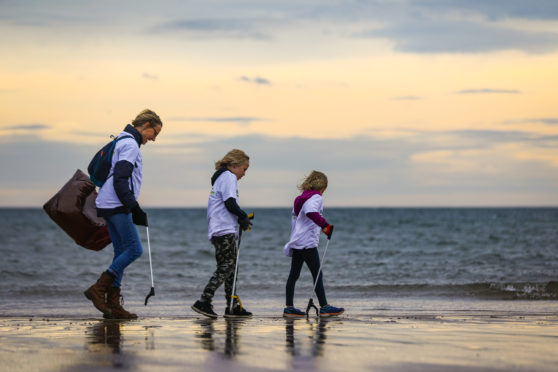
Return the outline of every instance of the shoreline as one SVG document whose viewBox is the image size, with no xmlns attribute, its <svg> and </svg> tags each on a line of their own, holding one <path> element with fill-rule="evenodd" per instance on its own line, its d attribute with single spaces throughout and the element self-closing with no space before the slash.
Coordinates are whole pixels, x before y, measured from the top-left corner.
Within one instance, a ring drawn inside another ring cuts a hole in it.
<svg viewBox="0 0 558 372">
<path fill-rule="evenodd" d="M 183 370 L 222 371 L 500 371 L 506 370 L 545 371 L 555 370 L 558 359 L 555 349 L 558 344 L 558 313 L 508 313 L 504 311 L 477 311 L 440 314 L 419 312 L 414 315 L 404 312 L 397 314 L 348 315 L 320 320 L 314 317 L 292 320 L 272 315 L 257 316 L 250 319 L 232 320 L 221 318 L 215 320 L 195 315 L 164 317 L 141 317 L 137 320 L 123 321 L 89 317 L 24 317 L 0 316 L 0 370 L 83 371 L 103 369 L 110 371 L 123 369 L 168 371 Z"/>
</svg>

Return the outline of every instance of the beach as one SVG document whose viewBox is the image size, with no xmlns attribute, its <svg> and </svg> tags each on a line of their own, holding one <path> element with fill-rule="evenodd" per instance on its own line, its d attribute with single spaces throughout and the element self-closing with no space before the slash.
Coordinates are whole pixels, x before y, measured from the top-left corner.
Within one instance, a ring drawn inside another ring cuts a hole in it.
<svg viewBox="0 0 558 372">
<path fill-rule="evenodd" d="M 289 209 L 256 209 L 257 223 L 242 239 L 237 290 L 244 306 L 255 315 L 251 319 L 228 321 L 223 318 L 225 302 L 222 286 L 212 301 L 218 320 L 203 318 L 189 308 L 199 297 L 215 266 L 214 249 L 208 241 L 204 209 L 149 209 L 155 295 L 145 307 L 144 300 L 151 287 L 149 255 L 145 254 L 127 268 L 122 287 L 125 309 L 138 314 L 139 320 L 125 321 L 104 320 L 83 293 L 112 262 L 112 247 L 96 252 L 79 247 L 39 209 L 19 210 L 0 210 L 0 225 L 2 232 L 0 270 L 3 284 L 0 288 L 0 371 L 255 371 L 555 371 L 558 364 L 558 251 L 555 247 L 558 209 L 331 209 L 327 217 L 339 222 L 324 260 L 324 283 L 329 304 L 346 308 L 343 316 L 321 321 L 313 316 L 292 321 L 281 318 L 290 263 L 281 250 L 288 236 Z M 305 267 L 296 285 L 295 306 L 304 310 L 312 292 L 312 278 Z M 323 240 L 319 247 L 323 259 L 325 249 Z"/>
<path fill-rule="evenodd" d="M 0 371 L 90 371 L 97 370 L 172 371 L 185 370 L 208 371 L 553 371 L 558 363 L 558 314 L 493 311 L 419 311 L 415 316 L 408 312 L 379 311 L 374 314 L 343 315 L 337 318 L 321 319 L 311 316 L 307 318 L 291 320 L 268 315 L 239 320 L 211 319 L 191 314 L 177 317 L 141 317 L 137 320 L 123 321 L 75 317 L 0 317 Z"/>
</svg>

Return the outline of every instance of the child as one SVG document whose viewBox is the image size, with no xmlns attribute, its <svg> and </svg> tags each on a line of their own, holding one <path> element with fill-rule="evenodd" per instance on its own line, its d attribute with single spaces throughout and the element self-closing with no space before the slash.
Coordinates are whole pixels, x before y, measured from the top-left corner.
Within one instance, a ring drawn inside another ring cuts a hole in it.
<svg viewBox="0 0 558 372">
<path fill-rule="evenodd" d="M 322 195 L 325 191 L 328 183 L 326 175 L 318 171 L 313 171 L 298 188 L 303 193 L 295 199 L 292 217 L 292 228 L 289 242 L 285 245 L 283 250 L 286 256 L 292 257 L 291 267 L 286 286 L 286 306 L 283 313 L 283 317 L 301 317 L 307 314 L 293 306 L 294 291 L 296 282 L 298 280 L 303 263 L 305 262 L 310 270 L 315 284 L 317 279 L 316 292 L 320 305 L 320 317 L 327 317 L 343 314 L 344 309 L 328 305 L 322 279 L 322 273 L 317 277 L 320 266 L 320 262 L 318 248 L 320 229 L 330 238 L 334 227 L 328 223 L 321 214 L 323 206 Z"/>
<path fill-rule="evenodd" d="M 230 308 L 237 254 L 236 240 L 238 236 L 238 224 L 244 232 L 248 229 L 251 223 L 249 217 L 238 205 L 238 188 L 237 183 L 245 174 L 249 166 L 249 158 L 242 150 L 232 149 L 221 160 L 215 163 L 216 170 L 211 179 L 212 187 L 208 202 L 207 216 L 208 224 L 208 237 L 215 248 L 217 267 L 205 288 L 200 298 L 191 308 L 195 311 L 211 318 L 217 318 L 217 314 L 213 310 L 211 302 L 217 288 L 225 283 L 225 295 L 227 304 L 224 317 L 249 317 L 253 314 L 240 307 L 235 299 L 233 308 L 231 313 Z"/>
</svg>

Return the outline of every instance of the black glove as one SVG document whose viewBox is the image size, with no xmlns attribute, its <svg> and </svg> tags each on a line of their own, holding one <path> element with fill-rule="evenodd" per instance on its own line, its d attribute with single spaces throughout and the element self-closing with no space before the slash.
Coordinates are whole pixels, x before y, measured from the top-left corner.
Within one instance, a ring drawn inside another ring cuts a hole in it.
<svg viewBox="0 0 558 372">
<path fill-rule="evenodd" d="M 240 227 L 243 231 L 249 231 L 252 224 L 251 220 L 254 218 L 254 214 L 252 213 L 248 215 L 246 215 L 243 217 L 239 217 L 238 220 Z"/>
<path fill-rule="evenodd" d="M 132 215 L 133 223 L 137 225 L 142 225 L 147 227 L 148 225 L 147 214 L 143 211 L 139 205 L 138 203 L 136 206 L 132 208 L 131 213 L 132 211 Z"/>
</svg>

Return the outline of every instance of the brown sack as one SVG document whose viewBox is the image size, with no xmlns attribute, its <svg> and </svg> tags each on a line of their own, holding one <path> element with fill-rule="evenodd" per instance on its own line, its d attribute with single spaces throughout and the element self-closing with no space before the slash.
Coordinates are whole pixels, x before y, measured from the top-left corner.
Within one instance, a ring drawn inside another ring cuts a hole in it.
<svg viewBox="0 0 558 372">
<path fill-rule="evenodd" d="M 57 224 L 79 245 L 85 248 L 97 251 L 102 249 L 112 242 L 111 241 L 105 221 L 102 217 L 97 217 L 96 210 L 95 201 L 97 194 L 95 187 L 87 175 L 78 169 L 69 181 L 48 201 L 44 204 L 43 208 L 52 220 Z"/>
</svg>

